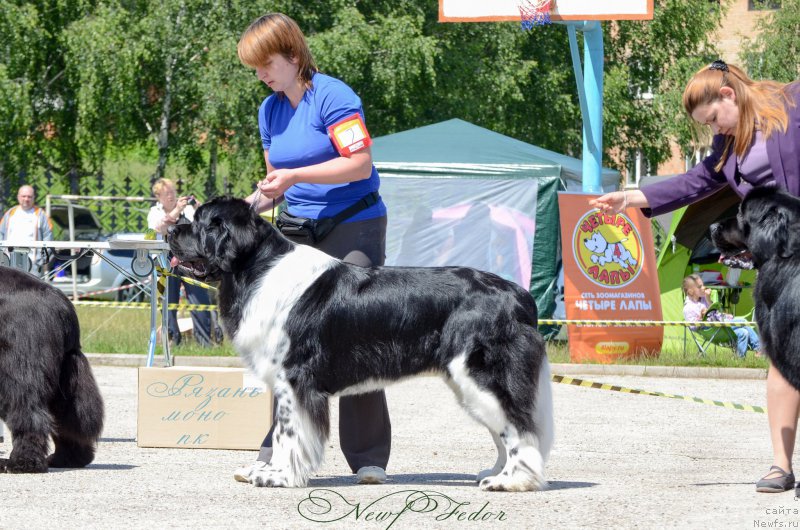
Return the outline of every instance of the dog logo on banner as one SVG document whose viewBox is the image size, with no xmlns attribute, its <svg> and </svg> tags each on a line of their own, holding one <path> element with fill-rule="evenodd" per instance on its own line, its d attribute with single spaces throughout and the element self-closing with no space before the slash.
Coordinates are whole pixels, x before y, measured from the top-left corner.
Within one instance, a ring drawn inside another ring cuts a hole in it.
<svg viewBox="0 0 800 530">
<path fill-rule="evenodd" d="M 583 215 L 576 225 L 572 243 L 573 251 L 578 267 L 591 282 L 604 288 L 619 288 L 629 284 L 641 273 L 642 263 L 642 240 L 637 228 L 626 215 L 603 213 L 592 210 Z"/>
</svg>

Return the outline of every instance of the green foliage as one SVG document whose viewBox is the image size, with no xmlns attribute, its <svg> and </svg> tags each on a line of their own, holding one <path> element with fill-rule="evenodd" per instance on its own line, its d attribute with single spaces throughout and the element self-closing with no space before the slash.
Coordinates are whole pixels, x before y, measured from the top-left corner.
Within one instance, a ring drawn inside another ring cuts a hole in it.
<svg viewBox="0 0 800 530">
<path fill-rule="evenodd" d="M 419 104 L 419 97 L 432 89 L 437 77 L 434 65 L 438 52 L 433 37 L 423 35 L 423 18 L 419 15 L 400 14 L 392 17 L 377 14 L 373 20 L 368 20 L 354 7 L 345 7 L 335 15 L 330 29 L 313 35 L 308 40 L 322 71 L 346 80 L 364 100 L 368 121 L 373 137 L 420 125 L 424 118 L 425 106 Z"/>
<path fill-rule="evenodd" d="M 63 181 L 69 179 L 69 186 L 75 186 L 82 169 L 82 161 L 76 148 L 74 136 L 75 112 L 73 89 L 67 77 L 59 38 L 63 29 L 73 21 L 86 16 L 93 7 L 93 2 L 85 0 L 0 0 L 0 62 L 5 68 L 2 77 L 4 86 L 0 114 L 15 114 L 10 120 L 1 122 L 0 131 L 5 141 L 15 141 L 14 146 L 0 169 L 0 202 L 26 178 L 27 173 L 37 167 L 54 174 L 55 179 Z M 9 90 L 9 83 L 16 85 L 17 89 Z"/>
<path fill-rule="evenodd" d="M 632 164 L 631 158 L 637 149 L 653 164 L 661 163 L 670 157 L 669 139 L 676 138 L 686 154 L 690 152 L 691 128 L 680 102 L 681 95 L 686 82 L 701 65 L 716 57 L 711 39 L 714 30 L 718 28 L 722 13 L 720 3 L 703 0 L 656 0 L 653 21 L 620 21 L 605 32 L 605 47 L 607 58 L 604 101 L 604 146 L 617 151 L 624 167 Z"/>
<path fill-rule="evenodd" d="M 745 51 L 743 55 L 750 75 L 757 79 L 769 79 L 785 82 L 795 81 L 800 78 L 800 63 L 797 58 L 800 54 L 800 0 L 782 0 L 780 9 L 772 11 L 758 21 L 757 27 L 759 31 L 758 38 L 747 40 L 743 47 Z"/>
<path fill-rule="evenodd" d="M 256 85 L 236 60 L 236 38 L 230 26 L 233 20 L 239 28 L 253 11 L 239 3 L 224 4 L 214 1 L 182 1 L 178 2 L 110 2 L 98 8 L 93 15 L 71 26 L 65 33 L 69 63 L 78 91 L 78 129 L 81 147 L 93 163 L 93 171 L 102 167 L 110 146 L 124 149 L 139 145 L 156 152 L 157 160 L 151 179 L 164 176 L 169 158 L 173 158 L 188 170 L 187 181 L 179 183 L 193 189 L 201 188 L 209 195 L 226 185 L 217 181 L 216 165 L 228 155 L 238 158 L 246 149 L 248 165 L 253 162 L 252 150 L 257 150 L 256 142 L 244 141 L 244 116 L 252 124 L 252 103 Z M 213 161 L 214 169 L 203 175 L 203 170 Z"/>
<path fill-rule="evenodd" d="M 27 104 L 30 98 L 31 87 L 29 82 L 25 79 L 14 79 L 9 77 L 9 70 L 4 64 L 0 64 L 0 153 L 0 196 L 3 189 L 8 189 L 4 184 L 8 174 L 13 174 L 26 164 L 26 159 L 30 156 L 32 147 L 31 130 L 33 126 L 33 112 Z"/>
<path fill-rule="evenodd" d="M 118 7 L 100 6 L 93 16 L 76 22 L 65 32 L 64 40 L 67 52 L 65 56 L 72 82 L 76 88 L 77 124 L 77 143 L 89 160 L 90 168 L 95 171 L 102 168 L 108 148 L 113 145 L 129 145 L 138 141 L 146 130 L 140 116 L 143 110 L 140 100 L 138 86 L 140 79 L 140 61 L 145 54 L 141 46 L 141 39 L 134 33 L 131 13 Z"/>
<path fill-rule="evenodd" d="M 150 179 L 169 174 L 177 177 L 180 189 L 206 196 L 219 193 L 246 194 L 265 170 L 255 112 L 268 91 L 239 60 L 235 52 L 239 36 L 251 21 L 266 11 L 282 11 L 296 19 L 305 32 L 321 70 L 350 84 L 362 98 L 371 134 L 379 136 L 457 117 L 554 151 L 580 156 L 582 143 L 580 111 L 566 30 L 557 24 L 523 32 L 516 23 L 440 24 L 435 0 L 277 0 L 265 6 L 243 0 L 177 0 L 169 3 L 150 0 L 0 0 L 0 118 L 0 134 L 7 149 L 0 170 L 0 191 L 7 192 L 21 180 L 36 180 L 40 189 L 77 192 L 133 188 L 146 193 Z M 690 135 L 676 97 L 692 69 L 714 54 L 709 36 L 721 18 L 718 4 L 700 0 L 656 0 L 654 20 L 605 23 L 605 164 L 618 160 L 625 166 L 629 154 L 639 149 L 654 164 L 668 157 L 668 136 L 677 135 L 686 146 Z M 146 177 L 108 170 L 122 157 L 134 153 L 150 165 Z"/>
</svg>

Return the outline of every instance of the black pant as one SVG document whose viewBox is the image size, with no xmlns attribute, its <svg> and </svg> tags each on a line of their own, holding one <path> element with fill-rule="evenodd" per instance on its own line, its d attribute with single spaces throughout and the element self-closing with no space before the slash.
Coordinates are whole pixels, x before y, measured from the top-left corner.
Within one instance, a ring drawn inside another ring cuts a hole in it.
<svg viewBox="0 0 800 530">
<path fill-rule="evenodd" d="M 391 427 L 385 394 L 382 390 L 365 394 L 339 397 L 339 423 L 340 447 L 351 469 L 355 473 L 363 466 L 375 466 L 386 469 L 389 459 L 391 443 Z M 384 264 L 387 217 L 379 218 L 340 224 L 336 226 L 324 240 L 314 246 L 320 250 L 346 262 L 365 267 Z M 274 423 L 263 443 L 257 460 L 270 462 L 272 454 L 272 436 L 274 429 Z M 277 415 L 273 409 L 273 418 Z"/>
</svg>

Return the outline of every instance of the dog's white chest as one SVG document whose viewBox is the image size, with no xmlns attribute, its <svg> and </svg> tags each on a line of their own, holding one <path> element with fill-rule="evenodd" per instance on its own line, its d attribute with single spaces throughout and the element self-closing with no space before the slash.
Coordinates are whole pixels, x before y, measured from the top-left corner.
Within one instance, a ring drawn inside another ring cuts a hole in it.
<svg viewBox="0 0 800 530">
<path fill-rule="evenodd" d="M 252 288 L 255 292 L 242 311 L 242 318 L 236 334 L 232 340 L 233 345 L 256 375 L 269 384 L 273 384 L 275 376 L 281 368 L 283 359 L 290 345 L 290 341 L 285 329 L 289 314 L 305 291 L 314 283 L 319 276 L 336 264 L 337 260 L 311 247 L 299 245 L 294 250 L 277 261 Z"/>
</svg>

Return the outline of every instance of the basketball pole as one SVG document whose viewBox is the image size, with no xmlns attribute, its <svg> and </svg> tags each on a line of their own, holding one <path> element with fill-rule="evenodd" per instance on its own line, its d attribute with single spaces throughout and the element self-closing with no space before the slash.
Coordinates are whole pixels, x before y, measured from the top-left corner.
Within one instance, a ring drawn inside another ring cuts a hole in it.
<svg viewBox="0 0 800 530">
<path fill-rule="evenodd" d="M 602 193 L 602 152 L 604 52 L 602 26 L 598 20 L 589 21 L 563 22 L 567 27 L 582 117 L 583 148 L 582 155 L 582 191 L 586 193 Z M 584 35 L 584 58 L 585 68 L 582 68 L 577 43 L 577 31 L 582 31 Z"/>
</svg>

